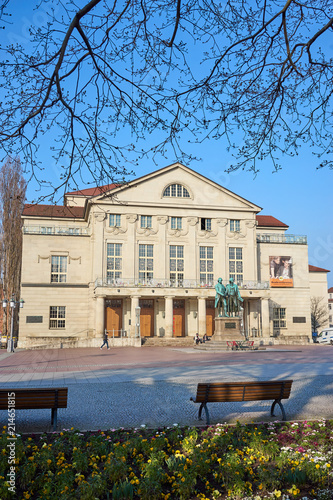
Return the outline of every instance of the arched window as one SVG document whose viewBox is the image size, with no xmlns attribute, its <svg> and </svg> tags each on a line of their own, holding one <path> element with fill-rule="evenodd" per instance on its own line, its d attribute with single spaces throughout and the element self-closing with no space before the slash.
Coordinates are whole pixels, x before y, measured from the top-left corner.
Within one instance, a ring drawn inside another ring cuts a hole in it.
<svg viewBox="0 0 333 500">
<path fill-rule="evenodd" d="M 189 192 L 188 191 L 183 185 L 179 184 L 172 184 L 165 188 L 163 195 L 163 197 L 179 197 L 190 198 Z"/>
</svg>

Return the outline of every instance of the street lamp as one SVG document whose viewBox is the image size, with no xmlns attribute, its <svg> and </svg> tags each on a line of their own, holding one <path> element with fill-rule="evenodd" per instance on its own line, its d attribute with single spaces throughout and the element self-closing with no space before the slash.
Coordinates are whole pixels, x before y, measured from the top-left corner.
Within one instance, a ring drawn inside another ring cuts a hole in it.
<svg viewBox="0 0 333 500">
<path fill-rule="evenodd" d="M 14 328 L 14 309 L 17 304 L 21 308 L 23 308 L 24 302 L 23 298 L 22 300 L 16 301 L 14 296 L 12 296 L 12 298 L 8 301 L 7 299 L 3 299 L 3 300 L 2 304 L 4 309 L 7 308 L 9 301 L 9 306 L 11 309 L 11 327 L 9 343 L 7 340 L 7 352 L 14 352 L 13 330 Z M 8 335 L 7 338 L 8 340 Z"/>
</svg>

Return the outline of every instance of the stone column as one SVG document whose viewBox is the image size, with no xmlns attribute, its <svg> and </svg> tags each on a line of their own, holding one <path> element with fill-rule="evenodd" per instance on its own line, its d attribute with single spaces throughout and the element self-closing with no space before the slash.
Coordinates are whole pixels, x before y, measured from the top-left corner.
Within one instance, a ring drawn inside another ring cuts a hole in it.
<svg viewBox="0 0 333 500">
<path fill-rule="evenodd" d="M 169 296 L 165 297 L 165 337 L 169 337 L 169 338 L 173 336 L 173 297 Z"/>
<path fill-rule="evenodd" d="M 267 298 L 261 298 L 261 320 L 262 336 L 265 337 L 270 337 L 270 328 L 269 307 L 269 299 Z"/>
<path fill-rule="evenodd" d="M 104 304 L 104 297 L 98 296 L 96 299 L 96 304 L 95 308 L 96 314 L 95 319 L 96 337 L 101 338 L 103 337 L 104 331 L 104 319 L 105 315 Z"/>
<path fill-rule="evenodd" d="M 200 337 L 204 337 L 202 336 L 206 334 L 206 301 L 204 297 L 198 297 L 198 332 Z"/>
<path fill-rule="evenodd" d="M 132 339 L 133 338 L 135 337 L 136 329 L 135 322 L 136 324 L 136 315 L 135 310 L 139 305 L 139 296 L 131 296 L 131 325 L 129 331 L 129 335 Z"/>
</svg>

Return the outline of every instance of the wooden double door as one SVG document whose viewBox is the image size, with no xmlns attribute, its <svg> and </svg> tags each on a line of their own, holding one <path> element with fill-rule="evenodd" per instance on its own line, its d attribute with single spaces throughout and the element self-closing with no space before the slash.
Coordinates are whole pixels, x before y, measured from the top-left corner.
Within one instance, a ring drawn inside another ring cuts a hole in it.
<svg viewBox="0 0 333 500">
<path fill-rule="evenodd" d="M 215 320 L 214 322 L 215 316 L 215 301 L 213 300 L 207 300 L 206 303 L 206 332 L 207 336 L 211 336 L 214 334 L 215 328 Z"/>
<path fill-rule="evenodd" d="M 185 300 L 179 299 L 174 299 L 173 304 L 173 336 L 176 337 L 181 337 L 185 336 Z"/>
<path fill-rule="evenodd" d="M 139 299 L 140 313 L 140 332 L 141 336 L 146 337 L 154 337 L 154 300 L 150 299 Z"/>
<path fill-rule="evenodd" d="M 122 321 L 123 315 L 123 304 L 122 299 L 107 299 L 105 302 L 105 328 L 108 332 L 110 337 L 114 336 L 115 337 L 120 337 L 123 323 Z"/>
</svg>

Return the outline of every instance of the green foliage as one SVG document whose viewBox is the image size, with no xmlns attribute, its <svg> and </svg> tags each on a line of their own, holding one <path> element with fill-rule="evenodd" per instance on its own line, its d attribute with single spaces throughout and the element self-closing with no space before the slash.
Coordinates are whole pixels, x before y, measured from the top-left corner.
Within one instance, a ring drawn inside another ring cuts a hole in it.
<svg viewBox="0 0 333 500">
<path fill-rule="evenodd" d="M 319 421 L 315 422 L 226 426 L 217 425 L 202 429 L 178 428 L 150 431 L 145 429 L 141 432 L 121 430 L 110 433 L 100 432 L 83 434 L 73 430 L 39 437 L 18 437 L 16 443 L 16 492 L 14 496 L 9 491 L 6 479 L 9 469 L 6 429 L 0 436 L 0 458 L 3 472 L 0 478 L 0 499 L 28 498 L 32 500 L 61 498 L 61 500 L 114 500 L 204 500 L 276 498 L 312 499 L 323 500 L 331 498 L 327 492 L 332 493 L 332 478 L 333 452 L 331 444 L 333 436 L 333 421 Z"/>
<path fill-rule="evenodd" d="M 134 491 L 133 485 L 129 483 L 127 477 L 126 480 L 122 482 L 114 484 L 112 491 L 112 499 L 115 500 L 131 500 L 133 499 Z"/>
</svg>

